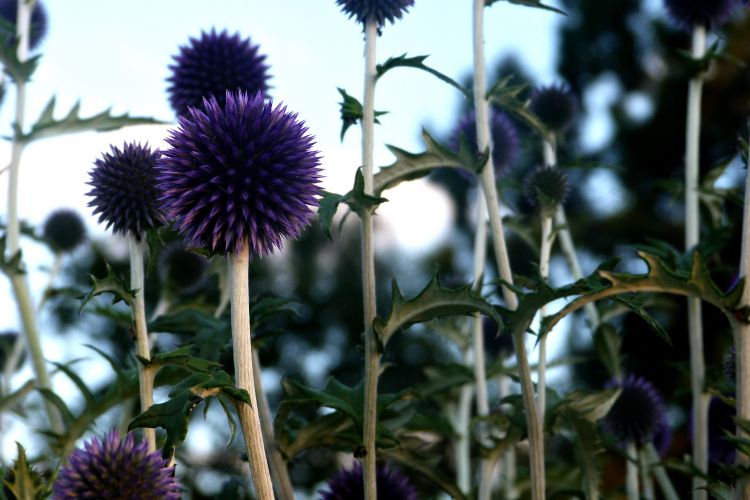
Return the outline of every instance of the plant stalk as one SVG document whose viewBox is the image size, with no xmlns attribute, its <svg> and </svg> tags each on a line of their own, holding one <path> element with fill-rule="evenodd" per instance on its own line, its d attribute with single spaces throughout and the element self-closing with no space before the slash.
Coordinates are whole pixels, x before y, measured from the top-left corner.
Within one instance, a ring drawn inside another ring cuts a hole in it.
<svg viewBox="0 0 750 500">
<path fill-rule="evenodd" d="M 365 450 L 364 465 L 364 494 L 366 500 L 377 500 L 376 467 L 377 454 L 376 445 L 378 380 L 380 368 L 380 354 L 373 326 L 376 313 L 376 300 L 373 223 L 373 214 L 366 210 L 362 217 L 362 272 L 365 360 L 365 390 L 363 440 Z M 373 194 L 374 156 L 374 100 L 376 69 L 376 51 L 377 25 L 375 19 L 371 17 L 365 22 L 365 64 L 362 133 L 362 165 L 365 194 Z"/>
<path fill-rule="evenodd" d="M 708 409 L 709 397 L 705 390 L 705 364 L 703 352 L 703 335 L 701 302 L 699 298 L 688 297 L 688 319 L 693 425 L 692 431 L 693 441 L 693 464 L 696 469 L 704 473 L 708 472 Z M 701 100 L 703 81 L 702 75 L 698 75 L 690 79 L 689 85 L 687 109 L 685 170 L 685 246 L 687 251 L 692 251 L 699 242 L 700 234 L 699 203 L 699 151 L 701 112 Z M 704 58 L 706 51 L 706 28 L 697 24 L 693 29 L 691 54 L 694 59 Z M 693 500 L 707 500 L 707 493 L 705 489 L 706 480 L 696 474 L 693 478 Z"/>
<path fill-rule="evenodd" d="M 249 462 L 256 495 L 259 500 L 272 500 L 274 496 L 273 487 L 266 456 L 258 411 L 258 403 L 255 390 L 250 324 L 249 285 L 249 247 L 246 241 L 244 247 L 237 253 L 228 254 L 228 263 L 230 279 L 231 309 L 231 323 L 233 343 L 233 356 L 235 367 L 235 376 L 237 387 L 248 392 L 252 404 L 238 403 L 237 409 L 247 449 Z"/>
<path fill-rule="evenodd" d="M 131 232 L 129 236 L 130 260 L 130 287 L 134 292 L 135 296 L 131 306 L 136 345 L 136 352 L 138 356 L 146 360 L 151 360 L 151 353 L 145 313 L 145 294 L 144 259 L 145 243 Z M 153 370 L 138 362 L 139 391 L 141 411 L 144 412 L 153 405 Z M 155 451 L 155 429 L 147 427 L 143 429 L 149 452 Z"/>
<path fill-rule="evenodd" d="M 545 499 L 545 483 L 543 427 L 537 411 L 534 395 L 534 391 L 523 332 L 518 332 L 513 340 L 518 366 L 529 438 L 529 459 L 531 487 L 531 499 L 540 500 Z M 484 0 L 473 0 L 473 21 L 474 100 L 476 113 L 477 137 L 479 151 L 483 151 L 490 146 L 489 108 L 486 96 L 486 72 L 484 58 Z M 513 279 L 505 241 L 499 201 L 496 188 L 491 153 L 480 177 L 483 192 L 486 200 L 497 266 L 500 278 L 511 284 Z M 512 290 L 503 285 L 502 294 L 509 309 L 517 309 L 518 301 Z"/>
<path fill-rule="evenodd" d="M 459 435 L 456 441 L 455 446 L 456 480 L 458 488 L 466 495 L 470 494 L 471 490 L 471 459 L 470 452 L 471 444 L 470 435 L 471 405 L 474 392 L 474 387 L 470 384 L 465 384 L 461 389 L 458 402 L 454 415 L 454 425 Z M 464 350 L 463 361 L 468 366 L 471 362 L 471 352 L 467 346 Z"/>
<path fill-rule="evenodd" d="M 659 454 L 652 443 L 648 443 L 645 448 L 645 451 L 649 466 L 651 468 L 664 497 L 667 500 L 679 500 L 679 497 L 661 462 Z"/>
<path fill-rule="evenodd" d="M 628 500 L 639 500 L 639 487 L 638 464 L 638 455 L 636 447 L 632 441 L 626 444 L 626 491 Z"/>
</svg>

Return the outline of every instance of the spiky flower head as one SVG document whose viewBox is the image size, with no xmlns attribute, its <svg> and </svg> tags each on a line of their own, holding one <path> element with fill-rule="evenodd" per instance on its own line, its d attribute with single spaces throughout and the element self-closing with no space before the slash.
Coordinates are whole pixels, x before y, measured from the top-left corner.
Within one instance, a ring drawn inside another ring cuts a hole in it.
<svg viewBox="0 0 750 500">
<path fill-rule="evenodd" d="M 193 252 L 188 251 L 181 242 L 175 241 L 166 246 L 161 252 L 159 256 L 158 264 L 160 278 L 167 288 L 174 292 L 190 293 L 198 289 L 205 282 L 208 262 L 205 258 Z"/>
<path fill-rule="evenodd" d="M 620 387 L 622 391 L 603 421 L 604 428 L 616 437 L 622 444 L 633 443 L 637 445 L 645 444 L 652 440 L 662 426 L 667 425 L 663 400 L 653 385 L 647 379 L 630 374 L 620 383 L 614 381 L 607 384 L 608 388 Z"/>
<path fill-rule="evenodd" d="M 384 26 L 386 21 L 393 23 L 403 15 L 408 9 L 414 5 L 414 0 L 336 0 L 342 11 L 347 14 L 349 18 L 355 18 L 360 23 L 365 24 L 368 19 L 374 19 L 379 28 Z"/>
<path fill-rule="evenodd" d="M 10 45 L 16 37 L 16 28 L 18 9 L 18 0 L 0 0 L 0 17 L 2 17 L 0 24 L 0 38 L 6 45 Z M 39 47 L 47 32 L 48 24 L 48 19 L 46 10 L 41 2 L 37 1 L 31 15 L 30 25 L 29 48 L 33 50 Z"/>
<path fill-rule="evenodd" d="M 554 212 L 566 199 L 568 192 L 568 184 L 567 175 L 559 168 L 540 166 L 531 171 L 527 176 L 524 183 L 524 190 L 528 200 L 532 205 L 536 207 L 544 214 L 548 214 Z"/>
<path fill-rule="evenodd" d="M 327 485 L 327 489 L 319 491 L 321 500 L 355 500 L 364 499 L 364 484 L 362 464 L 357 461 L 350 470 L 341 470 L 332 476 Z M 391 469 L 385 465 L 379 464 L 377 468 L 376 482 L 378 498 L 393 500 L 417 500 L 417 490 L 409 480 L 395 469 Z"/>
<path fill-rule="evenodd" d="M 86 231 L 84 223 L 80 215 L 72 209 L 58 209 L 49 214 L 44 223 L 43 228 L 43 238 L 56 253 L 64 253 L 71 252 L 83 242 L 86 235 Z"/>
<path fill-rule="evenodd" d="M 514 162 L 518 154 L 520 141 L 518 132 L 514 124 L 504 113 L 492 110 L 490 114 L 490 130 L 493 145 L 492 154 L 493 165 L 497 174 Z M 471 149 L 478 157 L 480 153 L 477 146 L 476 116 L 473 110 L 459 121 L 449 137 L 448 146 L 457 153 L 463 140 Z"/>
<path fill-rule="evenodd" d="M 533 92 L 530 101 L 529 108 L 552 133 L 561 133 L 568 129 L 573 123 L 576 117 L 578 110 L 578 103 L 575 97 L 566 86 L 560 84 L 536 88 Z"/>
<path fill-rule="evenodd" d="M 669 16 L 676 25 L 683 29 L 691 29 L 697 25 L 702 25 L 710 29 L 721 25 L 729 19 L 732 13 L 732 10 L 737 2 L 736 0 L 665 0 L 665 5 L 668 12 Z"/>
<path fill-rule="evenodd" d="M 239 33 L 230 36 L 226 30 L 217 33 L 213 28 L 210 33 L 202 32 L 200 38 L 190 38 L 189 43 L 179 48 L 179 54 L 173 57 L 175 63 L 169 66 L 173 74 L 166 80 L 170 83 L 168 91 L 171 106 L 178 115 L 185 113 L 189 107 L 201 107 L 204 98 L 215 97 L 223 106 L 227 89 L 233 91 L 242 90 L 252 95 L 258 92 L 266 93 L 268 89 L 268 66 L 264 63 L 266 56 L 259 53 L 259 46 L 252 44 L 250 38 L 242 38 Z"/>
<path fill-rule="evenodd" d="M 159 165 L 158 181 L 163 209 L 191 247 L 206 248 L 215 253 L 239 252 L 247 242 L 252 254 L 262 256 L 281 246 L 283 239 L 297 237 L 310 220 L 313 212 L 310 207 L 318 204 L 320 173 L 318 152 L 313 150 L 314 140 L 296 114 L 287 111 L 285 107 L 265 100 L 261 92 L 249 97 L 245 92 L 227 92 L 224 107 L 213 97 L 205 101 L 202 109 L 192 108 L 178 119 L 178 128 L 171 131 L 166 141 L 172 147 L 163 152 Z"/>
<path fill-rule="evenodd" d="M 176 499 L 181 497 L 179 491 L 180 487 L 175 478 L 175 466 L 169 466 L 169 460 L 162 458 L 159 452 L 149 453 L 146 440 L 135 443 L 133 433 L 128 433 L 124 440 L 114 428 L 101 443 L 96 437 L 85 443 L 83 449 L 78 448 L 68 457 L 68 464 L 61 469 L 53 486 L 53 496 L 54 500 L 72 498 L 145 500 Z"/>
<path fill-rule="evenodd" d="M 125 143 L 122 150 L 111 145 L 111 153 L 103 153 L 102 158 L 95 160 L 95 167 L 90 173 L 91 181 L 87 183 L 94 188 L 86 194 L 94 198 L 87 205 L 94 208 L 93 215 L 100 214 L 98 222 L 106 221 L 108 229 L 111 225 L 114 232 L 126 235 L 129 231 L 139 239 L 148 230 L 163 224 L 163 217 L 158 206 L 156 184 L 156 163 L 160 153 L 152 150 L 147 146 L 134 143 Z"/>
</svg>

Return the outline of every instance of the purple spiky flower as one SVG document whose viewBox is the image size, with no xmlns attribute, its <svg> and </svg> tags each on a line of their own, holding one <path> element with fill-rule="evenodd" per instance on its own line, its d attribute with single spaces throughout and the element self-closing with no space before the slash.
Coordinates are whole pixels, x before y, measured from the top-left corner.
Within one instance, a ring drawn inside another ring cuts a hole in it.
<svg viewBox="0 0 750 500">
<path fill-rule="evenodd" d="M 179 128 L 171 131 L 166 141 L 172 147 L 164 151 L 158 167 L 158 181 L 163 209 L 190 246 L 206 248 L 215 253 L 239 252 L 247 242 L 252 254 L 263 256 L 280 247 L 284 239 L 297 237 L 310 220 L 313 212 L 310 207 L 318 204 L 320 173 L 318 152 L 313 150 L 314 140 L 295 113 L 288 112 L 284 106 L 267 101 L 261 92 L 249 97 L 245 92 L 227 92 L 224 107 L 213 97 L 205 101 L 201 109 L 192 108 L 178 119 Z"/>
<path fill-rule="evenodd" d="M 18 8 L 18 0 L 0 0 L 0 16 L 4 22 L 0 23 L 0 38 L 6 45 L 10 45 L 16 37 L 16 27 Z M 39 47 L 47 32 L 48 24 L 48 19 L 46 10 L 41 2 L 37 2 L 32 12 L 30 25 L 29 48 L 33 50 Z"/>
<path fill-rule="evenodd" d="M 43 235 L 44 239 L 55 253 L 66 253 L 71 252 L 83 242 L 86 236 L 86 229 L 83 221 L 81 217 L 76 211 L 69 209 L 59 209 L 52 212 L 45 220 L 43 227 Z"/>
<path fill-rule="evenodd" d="M 74 498 L 153 500 L 181 498 L 180 487 L 175 478 L 175 466 L 169 466 L 169 460 L 162 458 L 159 452 L 148 453 L 146 440 L 135 443 L 133 433 L 128 433 L 124 440 L 114 428 L 101 443 L 95 436 L 84 444 L 84 448 L 75 449 L 68 459 L 68 464 L 61 469 L 52 487 L 54 500 Z"/>
<path fill-rule="evenodd" d="M 691 29 L 696 25 L 703 25 L 710 29 L 721 25 L 727 21 L 731 16 L 733 9 L 737 3 L 737 0 L 665 0 L 665 5 L 669 16 L 676 25 L 683 29 Z"/>
<path fill-rule="evenodd" d="M 613 435 L 623 445 L 631 442 L 637 445 L 643 445 L 654 439 L 658 432 L 663 432 L 662 427 L 667 425 L 666 417 L 663 400 L 653 385 L 647 379 L 630 374 L 620 383 L 613 381 L 607 384 L 607 388 L 622 387 L 622 392 L 603 420 L 604 429 Z"/>
<path fill-rule="evenodd" d="M 355 18 L 360 23 L 365 24 L 366 21 L 371 18 L 375 20 L 379 28 L 384 26 L 386 22 L 394 23 L 398 19 L 400 19 L 407 10 L 414 5 L 414 0 L 336 0 L 344 13 L 348 14 L 348 18 Z"/>
<path fill-rule="evenodd" d="M 518 132 L 514 124 L 503 112 L 491 111 L 490 116 L 490 130 L 493 145 L 492 156 L 493 163 L 496 173 L 502 172 L 504 168 L 510 166 L 515 160 L 518 154 L 520 141 Z M 448 140 L 448 145 L 453 151 L 458 151 L 463 140 L 469 145 L 477 156 L 480 154 L 477 147 L 476 118 L 475 112 L 473 110 L 460 120 L 452 132 Z"/>
<path fill-rule="evenodd" d="M 268 67 L 264 62 L 267 57 L 259 53 L 259 46 L 252 44 L 250 38 L 242 38 L 239 34 L 229 35 L 225 30 L 218 33 L 212 29 L 210 33 L 202 32 L 200 38 L 191 38 L 188 45 L 179 47 L 180 53 L 173 57 L 175 63 L 169 66 L 173 74 L 167 79 L 170 84 L 168 90 L 170 103 L 174 111 L 179 115 L 185 113 L 189 107 L 200 107 L 204 98 L 214 97 L 224 106 L 225 91 L 241 90 L 251 95 L 258 92 L 267 93 Z"/>
<path fill-rule="evenodd" d="M 87 205 L 94 208 L 93 215 L 100 214 L 98 222 L 106 221 L 108 229 L 111 225 L 114 232 L 124 234 L 131 232 L 139 239 L 148 230 L 163 224 L 163 218 L 158 206 L 156 184 L 156 162 L 161 153 L 151 150 L 148 146 L 135 143 L 125 143 L 122 150 L 111 145 L 111 153 L 103 153 L 102 158 L 95 160 L 95 168 L 90 172 L 91 180 L 88 184 L 94 188 L 86 194 L 94 198 Z"/>
<path fill-rule="evenodd" d="M 357 461 L 350 470 L 341 470 L 332 476 L 327 485 L 327 489 L 319 491 L 321 495 L 320 500 L 355 500 L 364 499 L 364 484 L 362 464 Z M 376 479 L 378 498 L 393 500 L 417 500 L 418 496 L 416 489 L 409 479 L 394 469 L 390 469 L 387 465 L 380 464 L 377 468 Z"/>
<path fill-rule="evenodd" d="M 567 176 L 564 171 L 559 168 L 546 166 L 539 166 L 532 170 L 526 177 L 524 181 L 524 192 L 530 204 L 537 208 L 542 214 L 547 215 L 554 213 L 558 206 L 562 205 L 565 201 L 567 197 L 569 189 Z"/>
<path fill-rule="evenodd" d="M 576 117 L 578 110 L 578 102 L 570 90 L 562 84 L 540 87 L 535 89 L 532 94 L 529 105 L 530 109 L 552 133 L 561 133 L 568 129 L 573 123 Z"/>
</svg>

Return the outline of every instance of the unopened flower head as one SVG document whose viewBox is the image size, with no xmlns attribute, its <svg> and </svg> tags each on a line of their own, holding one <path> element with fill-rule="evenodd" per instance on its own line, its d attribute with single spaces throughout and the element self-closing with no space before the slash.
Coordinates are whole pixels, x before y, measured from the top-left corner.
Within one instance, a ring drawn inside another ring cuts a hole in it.
<svg viewBox="0 0 750 500">
<path fill-rule="evenodd" d="M 175 478 L 175 468 L 169 466 L 169 460 L 162 458 L 159 452 L 148 453 L 146 440 L 135 443 L 133 434 L 129 433 L 123 440 L 114 428 L 101 443 L 96 437 L 85 443 L 83 448 L 76 449 L 68 458 L 68 464 L 61 469 L 53 486 L 53 496 L 54 500 L 74 498 L 107 499 L 134 499 L 145 500 L 180 499 L 179 486 Z"/>
<path fill-rule="evenodd" d="M 91 180 L 87 183 L 94 188 L 86 194 L 93 198 L 88 205 L 94 208 L 93 215 L 100 214 L 98 222 L 106 222 L 108 229 L 111 225 L 114 232 L 125 235 L 129 232 L 140 239 L 147 230 L 163 225 L 163 217 L 158 207 L 155 181 L 158 152 L 153 152 L 148 146 L 134 143 L 125 143 L 122 150 L 111 145 L 111 153 L 104 153 L 101 158 L 96 160 L 94 169 L 90 172 Z"/>
<path fill-rule="evenodd" d="M 492 111 L 490 115 L 490 130 L 493 145 L 492 150 L 493 165 L 497 173 L 502 172 L 504 168 L 510 166 L 518 156 L 520 140 L 518 132 L 515 126 L 503 112 Z M 448 142 L 449 147 L 455 151 L 459 150 L 462 141 L 469 145 L 478 157 L 479 153 L 477 145 L 476 118 L 475 112 L 472 111 L 461 119 L 452 132 Z"/>
<path fill-rule="evenodd" d="M 325 490 L 320 491 L 321 500 L 357 500 L 364 499 L 364 484 L 362 464 L 357 461 L 351 469 L 338 471 L 329 481 Z M 390 469 L 385 465 L 379 465 L 377 469 L 376 482 L 378 498 L 394 500 L 417 500 L 418 496 L 416 488 L 407 478 L 394 469 Z"/>
<path fill-rule="evenodd" d="M 630 375 L 621 383 L 611 382 L 607 388 L 621 387 L 622 392 L 603 420 L 604 428 L 616 437 L 621 444 L 633 443 L 637 445 L 645 444 L 652 440 L 661 427 L 666 424 L 666 418 L 663 400 L 653 385 L 644 378 Z"/>
<path fill-rule="evenodd" d="M 665 0 L 665 5 L 670 17 L 676 25 L 684 29 L 691 29 L 697 25 L 702 25 L 708 28 L 714 28 L 723 24 L 731 17 L 732 11 L 737 4 L 737 0 Z"/>
<path fill-rule="evenodd" d="M 188 45 L 180 47 L 180 53 L 174 57 L 174 64 L 170 65 L 172 74 L 168 79 L 170 85 L 168 89 L 170 104 L 178 115 L 185 113 L 189 107 L 201 107 L 204 98 L 215 97 L 223 106 L 227 89 L 231 91 L 242 90 L 252 95 L 258 92 L 266 93 L 268 89 L 268 67 L 265 63 L 266 56 L 259 53 L 259 47 L 252 44 L 250 39 L 242 37 L 238 34 L 230 35 L 225 31 L 217 32 L 213 30 L 209 33 L 203 32 L 199 38 L 191 38 Z"/>
<path fill-rule="evenodd" d="M 384 26 L 386 22 L 394 23 L 398 19 L 414 5 L 414 0 L 336 0 L 343 12 L 347 14 L 350 18 L 354 17 L 360 23 L 365 24 L 368 19 L 374 19 L 379 28 Z"/>
<path fill-rule="evenodd" d="M 18 11 L 18 0 L 0 0 L 0 16 L 2 19 L 0 25 L 0 37 L 6 45 L 10 45 L 16 37 L 16 27 Z M 47 32 L 48 26 L 47 12 L 42 3 L 38 1 L 35 6 L 32 12 L 30 21 L 29 48 L 33 50 L 39 47 Z"/>
<path fill-rule="evenodd" d="M 43 235 L 44 239 L 53 250 L 58 253 L 64 253 L 71 252 L 85 240 L 86 235 L 86 231 L 84 223 L 80 215 L 73 210 L 67 209 L 59 209 L 52 212 L 46 219 L 43 226 Z"/>
<path fill-rule="evenodd" d="M 541 212 L 546 215 L 554 212 L 560 205 L 564 203 L 568 193 L 568 184 L 567 175 L 560 168 L 544 166 L 536 167 L 526 178 L 524 188 L 528 201 Z"/>
<path fill-rule="evenodd" d="M 529 106 L 531 110 L 552 133 L 561 133 L 568 129 L 573 123 L 576 117 L 578 110 L 578 102 L 569 89 L 562 85 L 551 85 L 535 89 L 532 94 Z"/>
<path fill-rule="evenodd" d="M 200 109 L 192 108 L 178 119 L 179 127 L 171 132 L 166 141 L 171 147 L 164 152 L 159 164 L 158 180 L 162 206 L 176 228 L 185 238 L 189 246 L 206 248 L 215 253 L 239 252 L 247 243 L 252 254 L 262 256 L 280 247 L 285 238 L 295 238 L 310 221 L 313 213 L 310 207 L 318 204 L 320 174 L 318 153 L 313 148 L 314 140 L 296 114 L 287 111 L 285 107 L 266 100 L 261 92 L 251 96 L 241 92 L 227 92 L 224 107 L 212 96 Z"/>
</svg>

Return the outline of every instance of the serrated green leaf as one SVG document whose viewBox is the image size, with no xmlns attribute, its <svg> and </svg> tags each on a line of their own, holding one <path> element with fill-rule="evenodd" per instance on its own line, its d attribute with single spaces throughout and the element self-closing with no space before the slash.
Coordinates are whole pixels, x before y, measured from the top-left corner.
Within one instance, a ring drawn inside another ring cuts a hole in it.
<svg viewBox="0 0 750 500">
<path fill-rule="evenodd" d="M 574 391 L 566 395 L 564 399 L 557 404 L 550 408 L 549 413 L 551 415 L 567 413 L 573 415 L 577 418 L 593 423 L 604 417 L 609 411 L 619 397 L 622 390 L 621 388 L 614 388 L 596 392 Z"/>
<path fill-rule="evenodd" d="M 42 480 L 39 474 L 34 472 L 29 465 L 24 448 L 20 443 L 16 442 L 18 452 L 17 457 L 11 470 L 12 480 L 4 479 L 1 482 L 7 487 L 17 500 L 35 500 L 46 497 L 43 493 L 44 488 Z"/>
<path fill-rule="evenodd" d="M 193 355 L 194 346 L 190 345 L 186 345 L 175 350 L 160 354 L 155 355 L 149 360 L 139 357 L 138 358 L 141 363 L 152 368 L 157 369 L 163 366 L 176 366 L 184 368 L 192 372 L 199 372 L 210 373 L 218 368 L 222 365 L 214 361 L 200 358 Z"/>
<path fill-rule="evenodd" d="M 17 38 L 11 43 L 3 43 L 0 47 L 0 62 L 4 65 L 4 70 L 12 79 L 16 83 L 22 82 L 23 83 L 29 82 L 38 65 L 41 55 L 32 56 L 23 62 L 19 61 L 17 54 L 19 39 Z M 15 32 L 15 24 L 10 28 L 10 32 Z"/>
<path fill-rule="evenodd" d="M 548 137 L 549 133 L 548 129 L 536 115 L 529 110 L 528 102 L 522 102 L 518 96 L 529 86 L 525 84 L 517 85 L 510 84 L 514 76 L 511 75 L 502 79 L 493 85 L 487 94 L 487 98 L 494 104 L 519 118 L 535 130 L 543 137 Z"/>
<path fill-rule="evenodd" d="M 330 192 L 324 191 L 319 201 L 318 218 L 321 228 L 326 236 L 332 241 L 331 226 L 339 205 L 345 200 L 345 196 Z"/>
<path fill-rule="evenodd" d="M 57 407 L 66 426 L 67 427 L 75 418 L 67 405 L 59 395 L 49 389 L 43 388 L 36 388 L 45 399 Z"/>
<path fill-rule="evenodd" d="M 357 169 L 353 189 L 344 195 L 340 195 L 328 192 L 324 192 L 323 196 L 320 203 L 318 213 L 319 222 L 324 233 L 331 239 L 331 230 L 332 222 L 339 205 L 344 202 L 353 211 L 361 217 L 367 212 L 373 214 L 380 204 L 389 201 L 385 198 L 364 193 L 364 178 L 361 169 Z"/>
<path fill-rule="evenodd" d="M 340 105 L 340 114 L 342 122 L 342 127 L 340 135 L 340 140 L 343 141 L 346 132 L 349 127 L 359 122 L 363 117 L 363 108 L 361 103 L 357 99 L 350 95 L 343 88 L 337 88 L 343 99 Z M 379 123 L 377 117 L 387 114 L 387 111 L 374 111 L 375 123 Z"/>
<path fill-rule="evenodd" d="M 17 133 L 16 139 L 20 142 L 27 144 L 35 140 L 73 133 L 89 131 L 98 131 L 98 132 L 115 130 L 126 126 L 150 124 L 160 124 L 164 123 L 151 118 L 143 117 L 132 117 L 127 113 L 116 115 L 111 114 L 111 108 L 87 118 L 81 118 L 79 114 L 80 110 L 80 102 L 74 105 L 64 118 L 58 120 L 54 119 L 55 109 L 55 97 L 53 96 L 45 107 L 36 123 L 34 123 L 28 133 Z"/>
<path fill-rule="evenodd" d="M 424 64 L 424 60 L 427 60 L 428 55 L 409 57 L 405 53 L 400 56 L 389 58 L 385 63 L 376 65 L 376 79 L 378 79 L 390 70 L 399 67 L 405 67 L 417 69 L 425 71 L 457 89 L 469 100 L 472 100 L 473 96 L 470 90 L 465 88 L 454 80 L 440 72 Z"/>
<path fill-rule="evenodd" d="M 115 274 L 109 263 L 106 263 L 107 275 L 101 279 L 91 275 L 93 286 L 87 295 L 83 297 L 79 310 L 79 314 L 88 302 L 96 296 L 106 293 L 111 293 L 114 295 L 112 305 L 124 300 L 129 306 L 134 303 L 136 290 L 130 290 L 122 278 Z"/>
<path fill-rule="evenodd" d="M 504 0 L 510 3 L 521 6 L 545 10 L 557 13 L 562 15 L 567 16 L 566 12 L 562 10 L 542 3 L 541 0 Z M 486 7 L 490 6 L 496 2 L 501 0 L 485 0 L 485 5 Z"/>
<path fill-rule="evenodd" d="M 284 297 L 278 297 L 270 295 L 265 295 L 253 298 L 250 304 L 250 309 L 251 331 L 255 332 L 265 324 L 270 319 L 283 315 L 288 315 L 296 318 L 297 313 L 293 306 L 300 303 L 296 300 Z"/>
<path fill-rule="evenodd" d="M 383 347 L 394 333 L 413 324 L 429 321 L 435 318 L 448 316 L 469 315 L 478 312 L 494 319 L 498 324 L 502 324 L 502 320 L 493 306 L 472 291 L 472 285 L 468 284 L 462 287 L 453 289 L 444 288 L 440 283 L 437 268 L 429 283 L 415 297 L 405 300 L 399 289 L 395 278 L 392 282 L 391 310 L 385 320 L 377 316 L 373 322 L 373 327 Z"/>
<path fill-rule="evenodd" d="M 83 396 L 86 404 L 91 404 L 95 401 L 95 397 L 87 385 L 83 381 L 77 373 L 69 367 L 73 362 L 65 364 L 54 362 L 52 363 L 69 378 L 79 390 Z"/>
<path fill-rule="evenodd" d="M 228 323 L 224 320 L 216 317 L 201 310 L 193 308 L 186 308 L 170 314 L 161 315 L 148 323 L 148 331 L 153 332 L 166 332 L 178 334 L 193 334 L 201 330 L 205 330 L 216 332 L 229 328 Z"/>
<path fill-rule="evenodd" d="M 650 326 L 652 330 L 670 346 L 673 346 L 669 335 L 656 318 L 648 312 L 636 296 L 628 295 L 619 295 L 612 299 L 626 306 L 629 310 L 642 318 Z"/>
<path fill-rule="evenodd" d="M 460 168 L 474 175 L 479 174 L 487 162 L 489 155 L 487 151 L 480 155 L 476 155 L 475 150 L 463 137 L 459 144 L 459 151 L 455 152 L 442 145 L 423 128 L 422 137 L 426 147 L 425 151 L 421 153 L 411 153 L 391 145 L 387 145 L 392 154 L 396 157 L 396 161 L 390 165 L 381 167 L 374 177 L 373 191 L 377 196 L 387 189 L 394 187 L 404 180 L 411 180 L 426 175 L 435 168 Z"/>
</svg>

